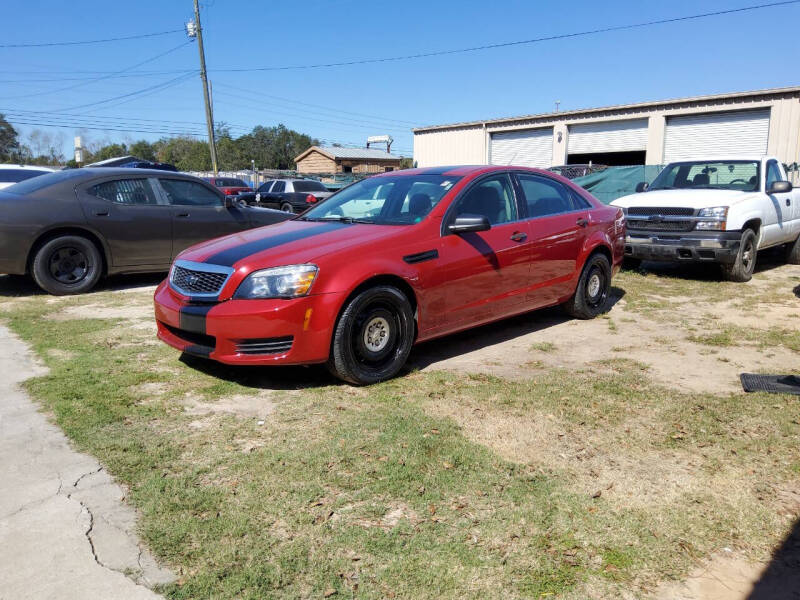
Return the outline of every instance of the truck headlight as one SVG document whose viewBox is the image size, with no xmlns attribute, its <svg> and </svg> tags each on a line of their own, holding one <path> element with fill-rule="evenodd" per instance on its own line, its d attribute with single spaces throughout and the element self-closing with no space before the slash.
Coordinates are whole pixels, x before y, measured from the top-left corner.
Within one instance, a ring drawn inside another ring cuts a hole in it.
<svg viewBox="0 0 800 600">
<path fill-rule="evenodd" d="M 702 221 L 698 221 L 696 227 L 697 230 L 725 230 L 728 210 L 728 206 L 721 206 L 719 207 L 712 207 L 701 209 L 698 214 L 699 219 L 705 218 L 712 219 L 714 220 Z"/>
<path fill-rule="evenodd" d="M 318 271 L 318 266 L 309 264 L 300 264 L 271 268 L 253 272 L 240 284 L 233 298 L 244 299 L 294 298 L 307 295 Z"/>
</svg>

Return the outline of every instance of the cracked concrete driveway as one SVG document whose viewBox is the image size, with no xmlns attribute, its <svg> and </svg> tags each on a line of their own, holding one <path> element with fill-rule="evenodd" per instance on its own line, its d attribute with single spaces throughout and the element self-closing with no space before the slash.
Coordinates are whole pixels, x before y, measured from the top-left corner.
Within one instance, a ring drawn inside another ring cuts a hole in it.
<svg viewBox="0 0 800 600">
<path fill-rule="evenodd" d="M 17 384 L 28 378 L 45 372 L 33 359 L 26 346 L 0 325 L 0 489 L 0 599 L 68 599 L 107 598 L 141 600 L 159 598 L 149 587 L 171 581 L 172 574 L 158 566 L 150 554 L 141 546 L 135 533 L 135 511 L 123 503 L 124 492 L 92 457 L 73 450 L 62 432 L 42 415 Z"/>
</svg>

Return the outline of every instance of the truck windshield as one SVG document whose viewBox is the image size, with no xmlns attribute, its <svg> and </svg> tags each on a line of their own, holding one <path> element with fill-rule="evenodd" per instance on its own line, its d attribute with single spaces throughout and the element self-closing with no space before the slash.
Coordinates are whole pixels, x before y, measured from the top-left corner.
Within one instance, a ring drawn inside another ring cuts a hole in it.
<svg viewBox="0 0 800 600">
<path fill-rule="evenodd" d="M 756 191 L 759 187 L 760 165 L 759 161 L 693 161 L 687 162 L 671 163 L 660 173 L 649 187 L 649 190 L 678 189 L 719 189 L 741 191 Z"/>
<path fill-rule="evenodd" d="M 408 225 L 421 221 L 454 185 L 461 177 L 436 175 L 418 174 L 414 175 L 382 176 L 365 179 L 343 189 L 304 214 L 300 219 L 317 221 L 332 220 L 373 223 L 383 225 Z"/>
</svg>

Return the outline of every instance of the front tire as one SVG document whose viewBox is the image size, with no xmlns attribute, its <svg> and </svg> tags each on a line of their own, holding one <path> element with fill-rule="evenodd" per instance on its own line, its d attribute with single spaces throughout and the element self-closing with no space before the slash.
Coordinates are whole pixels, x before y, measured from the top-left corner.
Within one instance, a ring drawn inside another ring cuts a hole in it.
<svg viewBox="0 0 800 600">
<path fill-rule="evenodd" d="M 723 264 L 721 267 L 725 279 L 735 282 L 746 282 L 750 280 L 755 269 L 757 254 L 757 239 L 754 231 L 748 228 L 742 234 L 739 250 L 733 263 L 729 264 Z"/>
<path fill-rule="evenodd" d="M 565 310 L 570 316 L 580 319 L 592 319 L 606 311 L 610 289 L 611 277 L 611 266 L 605 255 L 597 253 L 591 256 L 584 266 L 574 294 L 563 306 Z"/>
<path fill-rule="evenodd" d="M 39 287 L 48 293 L 59 296 L 86 293 L 94 287 L 102 275 L 102 260 L 99 250 L 90 240 L 80 236 L 68 235 L 52 239 L 46 243 L 36 252 L 31 267 L 31 272 L 34 280 Z"/>
<path fill-rule="evenodd" d="M 396 375 L 406 362 L 413 344 L 415 328 L 412 308 L 408 298 L 398 288 L 383 285 L 370 288 L 358 294 L 347 304 L 338 321 L 334 332 L 330 356 L 326 366 L 334 376 L 355 385 L 369 385 L 388 379 Z"/>
</svg>

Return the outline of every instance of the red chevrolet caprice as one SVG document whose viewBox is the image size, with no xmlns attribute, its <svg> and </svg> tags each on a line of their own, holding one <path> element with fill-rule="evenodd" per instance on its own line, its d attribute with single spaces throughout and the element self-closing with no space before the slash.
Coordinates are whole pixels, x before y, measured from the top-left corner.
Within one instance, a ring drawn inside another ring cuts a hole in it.
<svg viewBox="0 0 800 600">
<path fill-rule="evenodd" d="M 524 168 L 475 166 L 416 169 L 378 175 L 351 185 L 295 219 L 201 243 L 181 253 L 154 295 L 159 339 L 184 352 L 231 364 L 326 364 L 335 375 L 353 384 L 369 384 L 395 376 L 405 363 L 413 344 L 538 308 L 561 304 L 576 318 L 593 318 L 606 308 L 611 280 L 623 258 L 625 223 L 621 209 L 602 205 L 586 191 L 552 172 Z"/>
</svg>

